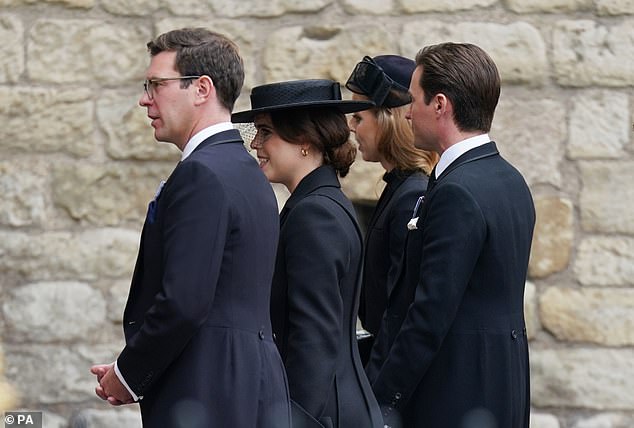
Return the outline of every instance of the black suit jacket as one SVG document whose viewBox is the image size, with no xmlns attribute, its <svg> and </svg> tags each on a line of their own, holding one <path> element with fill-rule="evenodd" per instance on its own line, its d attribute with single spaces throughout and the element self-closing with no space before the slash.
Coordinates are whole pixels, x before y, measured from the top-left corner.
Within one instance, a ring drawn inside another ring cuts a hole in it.
<svg viewBox="0 0 634 428">
<path fill-rule="evenodd" d="M 407 245 L 421 245 L 422 251 L 419 259 L 406 258 L 396 286 L 389 296 L 388 306 L 368 371 L 376 396 L 389 418 L 401 416 L 406 427 L 453 428 L 469 422 L 469 418 L 486 417 L 497 424 L 477 426 L 528 428 L 529 412 L 529 378 L 528 351 L 523 312 L 523 295 L 535 217 L 533 202 L 528 187 L 519 172 L 500 157 L 494 143 L 489 143 L 469 151 L 456 160 L 438 178 L 435 187 L 429 189 L 421 208 L 418 229 L 411 232 Z"/>
<path fill-rule="evenodd" d="M 144 427 L 288 427 L 290 416 L 289 398 L 283 366 L 272 338 L 269 308 L 270 288 L 279 229 L 275 197 L 269 184 L 253 158 L 246 152 L 238 132 L 231 130 L 211 136 L 175 168 L 157 199 L 151 206 L 143 228 L 139 253 L 124 316 L 125 347 L 118 359 L 118 367 L 132 390 L 143 398 L 140 403 Z"/>
<path fill-rule="evenodd" d="M 362 367 L 356 345 L 355 330 L 360 286 L 362 243 L 352 205 L 342 192 L 334 169 L 329 166 L 322 166 L 304 177 L 285 204 L 280 217 L 281 228 L 272 293 L 271 309 L 274 334 L 288 375 L 290 394 L 296 408 L 293 423 L 295 427 L 314 426 L 318 423 L 326 427 L 382 427 L 379 410 Z"/>
</svg>

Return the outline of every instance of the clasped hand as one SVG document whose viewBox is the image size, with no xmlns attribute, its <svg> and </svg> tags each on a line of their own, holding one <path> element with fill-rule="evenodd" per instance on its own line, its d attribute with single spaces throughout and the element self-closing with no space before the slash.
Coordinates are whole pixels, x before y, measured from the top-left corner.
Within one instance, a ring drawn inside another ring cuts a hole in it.
<svg viewBox="0 0 634 428">
<path fill-rule="evenodd" d="M 114 367 L 114 363 L 110 364 L 93 365 L 90 370 L 92 374 L 97 375 L 97 381 L 99 385 L 95 388 L 96 395 L 102 399 L 108 401 L 111 405 L 116 406 L 133 403 L 134 401 L 129 392 L 116 375 Z"/>
</svg>

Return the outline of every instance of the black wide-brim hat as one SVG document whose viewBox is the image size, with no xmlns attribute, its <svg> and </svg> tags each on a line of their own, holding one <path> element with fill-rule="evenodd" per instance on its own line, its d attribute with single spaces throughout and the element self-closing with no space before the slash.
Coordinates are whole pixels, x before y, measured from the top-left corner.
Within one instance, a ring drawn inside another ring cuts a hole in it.
<svg viewBox="0 0 634 428">
<path fill-rule="evenodd" d="M 237 123 L 252 122 L 257 114 L 288 109 L 315 107 L 331 107 L 338 110 L 344 114 L 365 110 L 373 107 L 374 103 L 370 101 L 360 101 L 342 100 L 339 82 L 325 79 L 309 79 L 272 83 L 259 86 L 253 88 L 250 96 L 252 109 L 232 114 L 232 122 Z"/>
</svg>

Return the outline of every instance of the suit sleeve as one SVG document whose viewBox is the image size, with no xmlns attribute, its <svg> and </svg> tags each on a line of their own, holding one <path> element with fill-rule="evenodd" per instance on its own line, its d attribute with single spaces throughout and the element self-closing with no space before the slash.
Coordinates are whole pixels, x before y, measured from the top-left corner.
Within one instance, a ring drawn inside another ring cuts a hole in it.
<svg viewBox="0 0 634 428">
<path fill-rule="evenodd" d="M 146 311 L 141 328 L 128 342 L 116 362 L 124 378 L 137 395 L 142 395 L 180 353 L 207 317 L 212 305 L 219 274 L 229 222 L 228 202 L 222 186 L 214 175 L 204 166 L 195 162 L 188 162 L 180 165 L 172 174 L 170 189 L 166 187 L 163 194 L 165 206 L 162 233 L 163 245 L 162 252 L 163 274 L 159 292 L 155 295 L 151 307 Z"/>
<path fill-rule="evenodd" d="M 398 408 L 406 403 L 435 357 L 454 319 L 487 235 L 487 227 L 479 205 L 469 192 L 455 184 L 447 183 L 436 189 L 425 203 L 430 204 L 424 208 L 426 215 L 421 218 L 423 222 L 423 246 L 420 273 L 413 303 L 409 307 L 406 317 L 386 359 L 373 382 L 373 389 L 380 404 Z"/>
<path fill-rule="evenodd" d="M 288 376 L 290 394 L 294 401 L 317 419 L 321 416 L 335 375 L 339 348 L 343 332 L 343 304 L 339 287 L 340 279 L 349 269 L 349 245 L 345 240 L 346 235 L 334 211 L 341 208 L 316 202 L 319 197 L 308 197 L 296 206 L 289 215 L 284 226 L 286 264 L 288 283 L 288 336 L 285 366 Z"/>
</svg>

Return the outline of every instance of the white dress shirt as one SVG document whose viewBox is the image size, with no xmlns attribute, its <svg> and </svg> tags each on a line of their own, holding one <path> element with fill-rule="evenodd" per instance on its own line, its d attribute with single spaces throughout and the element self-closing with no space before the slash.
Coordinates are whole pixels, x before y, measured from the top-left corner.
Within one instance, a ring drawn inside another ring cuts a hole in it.
<svg viewBox="0 0 634 428">
<path fill-rule="evenodd" d="M 443 152 L 435 168 L 435 178 L 438 178 L 447 167 L 452 164 L 455 160 L 468 151 L 485 144 L 491 141 L 488 134 L 482 134 L 461 141 L 453 145 Z"/>
</svg>

